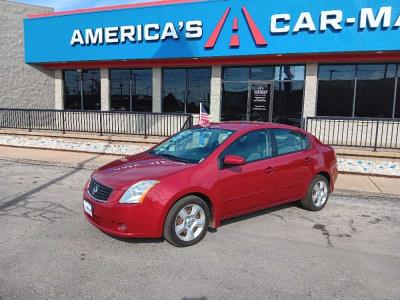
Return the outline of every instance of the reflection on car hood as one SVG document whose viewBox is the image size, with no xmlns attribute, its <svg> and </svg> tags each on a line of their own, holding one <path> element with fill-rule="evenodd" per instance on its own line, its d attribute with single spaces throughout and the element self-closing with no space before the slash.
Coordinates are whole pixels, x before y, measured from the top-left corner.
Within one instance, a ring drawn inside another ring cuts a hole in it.
<svg viewBox="0 0 400 300">
<path fill-rule="evenodd" d="M 114 189 L 126 189 L 136 182 L 143 180 L 159 180 L 166 176 L 194 166 L 193 164 L 189 164 L 145 153 L 140 154 L 128 157 L 115 161 L 104 166 L 95 171 L 93 178 L 101 183 Z"/>
</svg>

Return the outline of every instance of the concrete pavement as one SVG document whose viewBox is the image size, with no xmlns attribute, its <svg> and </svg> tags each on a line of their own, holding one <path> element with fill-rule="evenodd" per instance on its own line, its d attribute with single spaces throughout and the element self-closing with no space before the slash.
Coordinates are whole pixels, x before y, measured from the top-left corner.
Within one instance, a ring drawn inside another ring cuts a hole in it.
<svg viewBox="0 0 400 300">
<path fill-rule="evenodd" d="M 65 166 L 89 169 L 94 169 L 121 157 L 122 156 L 96 154 L 62 151 L 34 149 L 0 146 L 0 159 L 20 161 L 34 163 L 41 163 L 53 165 Z M 348 174 L 341 174 L 337 182 L 336 187 L 337 192 L 341 192 L 355 194 L 367 194 L 379 196 L 387 196 L 400 198 L 400 178 L 394 178 Z"/>
<path fill-rule="evenodd" d="M 36 164 L 0 160 L 0 299 L 203 299 L 398 299 L 400 292 L 400 255 L 400 202 L 392 199 L 332 195 L 324 210 L 317 212 L 305 211 L 294 204 L 282 206 L 226 221 L 216 232 L 208 232 L 204 240 L 196 246 L 179 250 L 160 239 L 125 240 L 113 238 L 102 233 L 87 222 L 82 213 L 82 188 L 91 171 L 85 169 L 44 165 L 36 160 Z M 68 152 L 61 157 L 70 158 L 69 162 L 91 167 L 113 157 L 105 158 L 81 156 L 72 160 Z M 35 151 L 29 151 L 30 158 L 45 160 L 58 158 L 61 153 L 49 153 L 39 157 Z"/>
</svg>

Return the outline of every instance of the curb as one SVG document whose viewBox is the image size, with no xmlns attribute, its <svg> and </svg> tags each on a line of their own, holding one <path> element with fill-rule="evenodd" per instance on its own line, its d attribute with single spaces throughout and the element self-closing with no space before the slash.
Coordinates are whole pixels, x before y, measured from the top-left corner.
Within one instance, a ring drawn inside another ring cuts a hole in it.
<svg viewBox="0 0 400 300">
<path fill-rule="evenodd" d="M 400 176 L 388 175 L 379 174 L 371 173 L 361 173 L 353 172 L 343 171 L 339 171 L 339 175 L 341 174 L 345 175 L 349 175 L 366 176 L 380 177 L 385 178 L 392 178 L 396 179 L 400 178 Z"/>
<path fill-rule="evenodd" d="M 383 193 L 363 192 L 356 190 L 349 190 L 337 189 L 331 194 L 334 196 L 344 196 L 363 197 L 367 197 L 371 199 L 372 198 L 378 200 L 382 200 L 382 198 L 400 201 L 400 195 L 391 194 Z"/>
</svg>

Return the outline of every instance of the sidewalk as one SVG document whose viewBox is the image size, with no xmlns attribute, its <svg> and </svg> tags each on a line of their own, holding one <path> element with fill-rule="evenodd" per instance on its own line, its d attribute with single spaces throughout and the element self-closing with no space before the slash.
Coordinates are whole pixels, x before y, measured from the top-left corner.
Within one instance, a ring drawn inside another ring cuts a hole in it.
<svg viewBox="0 0 400 300">
<path fill-rule="evenodd" d="M 364 194 L 368 194 L 374 196 L 382 196 L 395 197 L 400 199 L 400 178 L 393 178 L 374 176 L 361 175 L 345 174 L 340 174 L 338 180 L 337 180 L 335 189 L 337 193 Z"/>
<path fill-rule="evenodd" d="M 52 150 L 48 150 L 21 148 L 14 147 L 0 146 L 0 159 L 40 164 L 44 164 L 89 169 L 94 169 L 123 156 L 73 152 Z M 400 199 L 400 178 L 392 178 L 373 176 L 346 174 L 341 174 L 336 184 L 336 193 L 345 193 L 365 195 L 396 197 Z"/>
</svg>

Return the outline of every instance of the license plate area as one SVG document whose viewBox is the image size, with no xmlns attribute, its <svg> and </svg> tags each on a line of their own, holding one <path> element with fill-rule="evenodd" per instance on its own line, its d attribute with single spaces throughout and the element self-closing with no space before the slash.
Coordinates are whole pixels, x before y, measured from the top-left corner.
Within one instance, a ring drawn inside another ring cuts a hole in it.
<svg viewBox="0 0 400 300">
<path fill-rule="evenodd" d="M 89 215 L 92 217 L 93 217 L 93 208 L 92 204 L 85 200 L 83 202 L 84 211 Z"/>
</svg>

